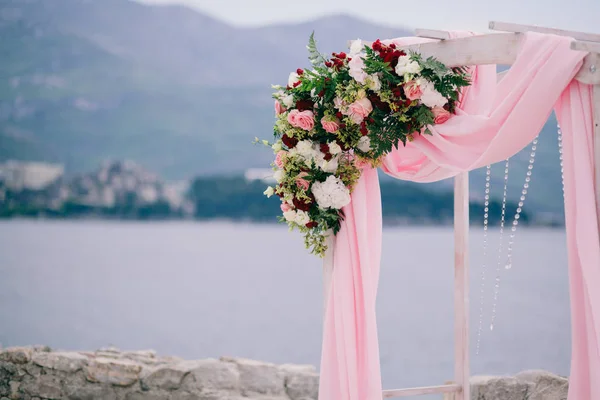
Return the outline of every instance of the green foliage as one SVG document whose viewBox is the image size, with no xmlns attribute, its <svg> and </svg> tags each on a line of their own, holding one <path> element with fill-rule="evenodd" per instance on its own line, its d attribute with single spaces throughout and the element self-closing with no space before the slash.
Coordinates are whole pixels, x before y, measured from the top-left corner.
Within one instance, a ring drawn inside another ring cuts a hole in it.
<svg viewBox="0 0 600 400">
<path fill-rule="evenodd" d="M 314 30 L 309 37 L 309 41 L 307 47 L 309 55 L 309 60 L 314 67 L 324 67 L 325 57 L 317 50 L 317 42 L 314 37 Z"/>
</svg>

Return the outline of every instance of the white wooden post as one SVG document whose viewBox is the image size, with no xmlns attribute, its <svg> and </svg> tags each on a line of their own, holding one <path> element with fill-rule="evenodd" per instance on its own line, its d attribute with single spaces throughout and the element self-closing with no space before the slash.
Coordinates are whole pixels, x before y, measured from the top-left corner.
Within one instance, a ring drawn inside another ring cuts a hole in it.
<svg viewBox="0 0 600 400">
<path fill-rule="evenodd" d="M 455 315 L 454 325 L 455 345 L 455 382 L 463 388 L 455 396 L 455 400 L 470 400 L 470 390 L 469 327 L 469 236 L 469 175 L 467 171 L 455 176 L 454 191 L 454 245 L 455 249 L 454 266 L 455 270 L 454 287 L 455 297 L 454 301 Z"/>
</svg>

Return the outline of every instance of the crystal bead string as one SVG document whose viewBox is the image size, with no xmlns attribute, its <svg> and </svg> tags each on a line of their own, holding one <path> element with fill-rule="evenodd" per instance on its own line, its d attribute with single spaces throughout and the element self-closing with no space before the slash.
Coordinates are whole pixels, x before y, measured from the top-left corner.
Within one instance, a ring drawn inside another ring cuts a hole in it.
<svg viewBox="0 0 600 400">
<path fill-rule="evenodd" d="M 524 205 L 530 182 L 537 148 L 538 138 L 537 135 L 532 143 L 529 162 L 525 180 L 515 215 L 512 224 L 507 251 L 507 260 L 505 264 L 505 269 L 510 269 L 512 266 L 512 253 L 515 236 L 523 205 Z M 492 314 L 490 328 L 493 331 L 496 317 L 497 303 L 500 286 L 500 259 L 499 258 L 495 283 L 494 299 L 492 307 Z"/>
<path fill-rule="evenodd" d="M 559 155 L 560 165 L 561 179 L 562 187 L 563 199 L 564 197 L 564 178 L 563 157 L 563 149 L 562 132 L 561 128 L 559 124 L 557 124 L 558 141 Z"/>
<path fill-rule="evenodd" d="M 479 354 L 483 321 L 484 302 L 485 284 L 485 279 L 487 252 L 488 217 L 489 211 L 490 190 L 491 168 L 489 164 L 486 168 L 484 207 L 483 236 L 483 261 L 481 273 L 480 298 L 480 310 L 478 330 L 477 334 L 476 355 Z"/>
<path fill-rule="evenodd" d="M 521 195 L 515 215 L 512 224 L 507 253 L 507 261 L 505 265 L 506 269 L 512 269 L 512 249 L 520 216 L 526 197 L 528 190 L 534 164 L 538 140 L 537 136 L 532 143 L 529 162 L 528 169 L 526 173 L 525 182 L 522 190 Z"/>
<path fill-rule="evenodd" d="M 492 311 L 492 320 L 490 326 L 490 330 L 493 330 L 494 326 L 495 318 L 496 307 L 500 284 L 500 269 L 503 245 L 504 227 L 505 223 L 506 207 L 507 189 L 509 166 L 509 159 L 506 160 L 504 175 L 504 184 L 501 215 L 500 232 L 499 242 L 498 249 L 498 259 L 497 263 L 495 283 L 494 288 L 494 295 Z"/>
</svg>

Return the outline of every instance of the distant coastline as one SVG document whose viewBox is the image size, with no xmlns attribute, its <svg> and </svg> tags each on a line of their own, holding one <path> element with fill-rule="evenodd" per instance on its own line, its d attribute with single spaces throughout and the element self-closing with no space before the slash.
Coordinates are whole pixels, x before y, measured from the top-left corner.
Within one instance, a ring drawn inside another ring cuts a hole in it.
<svg viewBox="0 0 600 400">
<path fill-rule="evenodd" d="M 12 178 L 0 175 L 0 219 L 20 218 L 86 220 L 117 220 L 160 221 L 164 220 L 225 221 L 268 224 L 276 224 L 280 212 L 278 199 L 265 197 L 262 192 L 269 183 L 269 177 L 258 174 L 247 174 L 243 176 L 201 176 L 187 181 L 167 182 L 130 161 L 104 163 L 98 170 L 66 179 L 59 168 L 52 169 L 53 173 L 41 174 L 42 166 L 38 164 L 17 163 L 12 166 Z M 453 224 L 453 194 L 451 190 L 429 190 L 415 183 L 382 181 L 381 188 L 383 220 L 385 226 L 448 226 Z M 525 225 L 551 227 L 559 227 L 564 225 L 560 216 L 529 212 L 525 209 L 520 215 L 519 223 Z M 473 199 L 470 204 L 471 224 L 483 224 L 483 202 Z M 492 200 L 489 206 L 489 222 L 493 225 L 499 224 L 502 206 L 501 202 Z M 507 221 L 511 219 L 517 206 L 509 201 L 507 205 Z M 35 168 L 35 181 L 28 180 L 28 168 Z M 39 178 L 46 175 L 46 181 Z"/>
</svg>

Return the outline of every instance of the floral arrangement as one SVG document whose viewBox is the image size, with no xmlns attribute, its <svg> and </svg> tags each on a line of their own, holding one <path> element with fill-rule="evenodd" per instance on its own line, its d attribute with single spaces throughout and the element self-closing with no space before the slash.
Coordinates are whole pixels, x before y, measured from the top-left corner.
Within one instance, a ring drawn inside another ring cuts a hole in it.
<svg viewBox="0 0 600 400">
<path fill-rule="evenodd" d="M 291 72 L 286 86 L 274 86 L 276 122 L 274 128 L 274 143 L 263 140 L 263 144 L 271 147 L 275 154 L 273 165 L 276 186 L 267 188 L 265 196 L 277 195 L 281 199 L 282 221 L 304 233 L 305 245 L 313 253 L 322 257 L 327 249 L 326 237 L 339 231 L 344 216 L 342 208 L 350 203 L 352 190 L 361 175 L 362 168 L 379 166 L 384 156 L 401 143 L 405 144 L 419 134 L 432 134 L 427 126 L 445 123 L 454 112 L 460 89 L 470 84 L 465 68 L 451 69 L 433 58 L 424 59 L 417 53 L 408 54 L 393 44 L 385 44 L 378 40 L 367 46 L 359 40 L 353 42 L 349 53 L 333 53 L 329 59 L 318 52 L 313 32 L 307 47 L 313 69 Z"/>
</svg>

